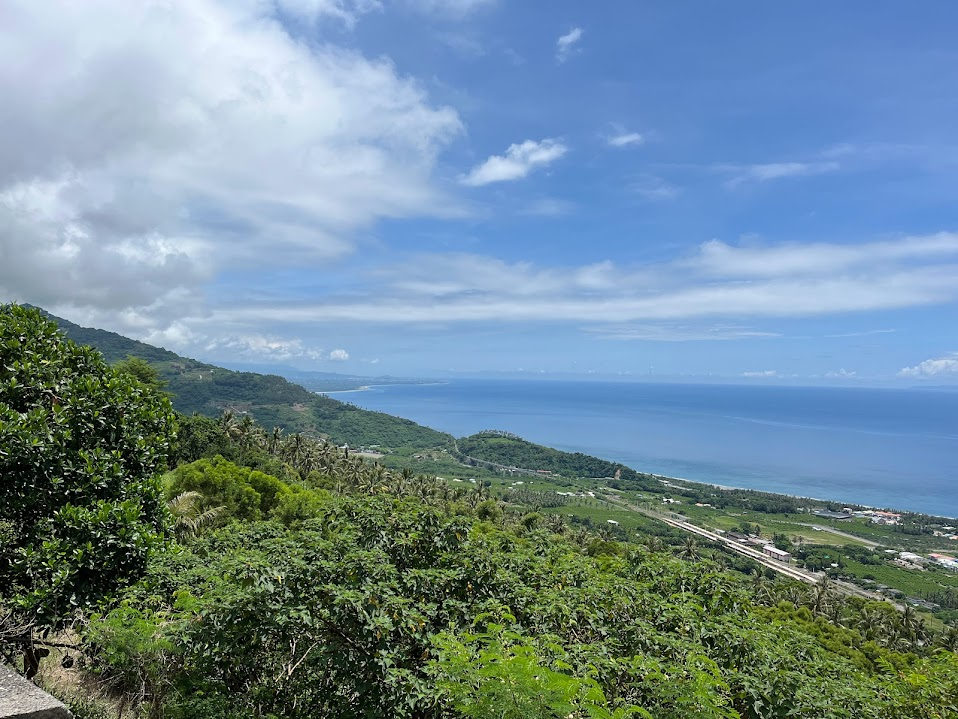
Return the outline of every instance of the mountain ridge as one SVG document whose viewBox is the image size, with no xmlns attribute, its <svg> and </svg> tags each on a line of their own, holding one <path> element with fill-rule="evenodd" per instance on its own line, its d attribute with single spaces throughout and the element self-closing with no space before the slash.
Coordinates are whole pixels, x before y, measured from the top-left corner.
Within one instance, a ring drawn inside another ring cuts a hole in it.
<svg viewBox="0 0 958 719">
<path fill-rule="evenodd" d="M 355 446 L 379 445 L 385 447 L 445 448 L 453 445 L 453 437 L 403 418 L 368 410 L 315 393 L 278 375 L 236 371 L 185 357 L 174 352 L 105 330 L 83 327 L 38 308 L 57 324 L 63 334 L 77 343 L 95 347 L 111 365 L 132 355 L 150 363 L 157 371 L 171 397 L 174 408 L 184 414 L 199 414 L 215 417 L 227 410 L 240 414 L 248 414 L 263 426 L 277 426 L 289 432 L 302 431 L 327 437 L 333 442 Z"/>
</svg>

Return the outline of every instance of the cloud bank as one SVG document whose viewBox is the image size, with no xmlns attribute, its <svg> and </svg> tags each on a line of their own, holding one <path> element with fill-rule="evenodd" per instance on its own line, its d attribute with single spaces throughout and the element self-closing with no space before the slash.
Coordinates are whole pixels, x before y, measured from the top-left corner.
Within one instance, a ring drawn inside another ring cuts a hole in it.
<svg viewBox="0 0 958 719">
<path fill-rule="evenodd" d="M 958 351 L 945 356 L 926 360 L 914 366 L 902 368 L 898 374 L 901 377 L 911 378 L 958 377 Z"/>
<path fill-rule="evenodd" d="M 374 299 L 349 299 L 332 296 L 319 302 L 221 311 L 222 320 L 242 316 L 263 321 L 302 321 L 319 316 L 331 320 L 385 324 L 461 322 L 571 322 L 607 328 L 627 323 L 664 322 L 710 319 L 726 323 L 758 318 L 800 318 L 941 304 L 958 300 L 958 234 L 940 234 L 853 245 L 827 244 L 737 247 L 715 240 L 703 243 L 694 254 L 668 262 L 645 265 L 621 266 L 609 261 L 579 266 L 552 266 L 530 262 L 509 262 L 481 255 L 458 253 L 417 255 L 407 263 L 378 269 L 367 280 L 376 289 Z"/>
<path fill-rule="evenodd" d="M 371 60 L 328 42 L 305 43 L 290 34 L 280 20 L 285 16 L 312 23 L 320 38 L 327 28 L 340 29 L 379 6 L 370 0 L 248 0 L 179 2 L 104 0 L 54 5 L 25 1 L 5 5 L 6 40 L 0 51 L 0 255 L 0 298 L 111 316 L 131 328 L 147 316 L 162 324 L 201 310 L 204 284 L 229 269 L 328 262 L 351 253 L 362 230 L 381 219 L 431 215 L 450 204 L 432 178 L 438 155 L 462 130 L 459 117 L 453 109 L 431 104 L 423 88 L 384 59 Z"/>
</svg>

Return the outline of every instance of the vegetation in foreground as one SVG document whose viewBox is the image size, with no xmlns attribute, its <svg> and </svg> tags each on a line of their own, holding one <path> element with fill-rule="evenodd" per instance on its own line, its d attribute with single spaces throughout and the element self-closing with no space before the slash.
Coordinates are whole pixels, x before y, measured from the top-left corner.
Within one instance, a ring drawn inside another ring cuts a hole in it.
<svg viewBox="0 0 958 719">
<path fill-rule="evenodd" d="M 160 395 L 89 354 L 84 362 L 69 365 L 78 348 L 49 334 L 49 326 L 19 308 L 2 308 L 0 331 L 0 447 L 23 446 L 0 454 L 0 471 L 26 478 L 4 486 L 4 511 L 46 482 L 72 501 L 112 507 L 116 488 L 141 497 L 144 487 L 165 492 L 157 512 L 129 510 L 130 524 L 102 521 L 100 510 L 71 515 L 73 504 L 46 506 L 30 527 L 16 527 L 17 516 L 7 511 L 0 519 L 20 544 L 5 551 L 3 651 L 13 661 L 59 651 L 61 671 L 54 671 L 49 656 L 42 675 L 60 678 L 86 716 L 215 717 L 321 716 L 530 717 L 949 717 L 957 712 L 958 662 L 955 631 L 932 631 L 912 612 L 897 613 L 887 604 L 839 598 L 826 583 L 811 589 L 729 571 L 692 544 L 675 555 L 661 541 L 633 542 L 615 531 L 597 533 L 533 511 L 509 499 L 491 497 L 484 483 L 464 487 L 368 463 L 321 440 L 278 434 L 236 418 L 171 418 Z M 124 465 L 121 482 L 100 486 L 96 464 L 66 461 L 30 462 L 24 452 L 59 435 L 80 458 L 102 457 L 101 432 L 123 432 L 96 405 L 111 386 L 141 392 L 145 429 L 131 431 L 142 439 L 110 457 L 117 464 L 179 430 L 179 445 L 169 456 L 173 468 L 158 486 L 152 461 Z M 93 531 L 106 549 L 133 536 L 148 537 L 148 559 L 116 582 L 70 536 Z M 60 539 L 55 578 L 39 573 L 25 557 L 50 546 L 51 535 Z M 24 362 L 53 365 L 46 381 L 30 384 Z M 52 588 L 66 603 L 36 602 L 36 591 Z M 83 603 L 72 603 L 73 587 L 94 586 Z M 62 518 L 75 516 L 70 534 L 58 534 Z M 73 365 L 75 379 L 63 385 L 56 378 Z M 33 354 L 35 332 L 48 339 Z"/>
</svg>

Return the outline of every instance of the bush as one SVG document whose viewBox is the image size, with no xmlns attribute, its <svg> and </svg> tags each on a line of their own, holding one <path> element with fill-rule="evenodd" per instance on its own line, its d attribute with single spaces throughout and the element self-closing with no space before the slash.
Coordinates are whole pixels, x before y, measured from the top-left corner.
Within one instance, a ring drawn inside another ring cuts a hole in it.
<svg viewBox="0 0 958 719">
<path fill-rule="evenodd" d="M 51 627 L 61 624 L 77 610 L 93 605 L 144 572 L 148 554 L 166 527 L 167 515 L 156 474 L 164 465 L 174 432 L 173 413 L 167 399 L 138 381 L 109 367 L 98 352 L 65 339 L 38 310 L 3 304 L 0 308 L 0 507 L 0 521 L 6 536 L 0 546 L 0 583 L 37 625 Z"/>
</svg>

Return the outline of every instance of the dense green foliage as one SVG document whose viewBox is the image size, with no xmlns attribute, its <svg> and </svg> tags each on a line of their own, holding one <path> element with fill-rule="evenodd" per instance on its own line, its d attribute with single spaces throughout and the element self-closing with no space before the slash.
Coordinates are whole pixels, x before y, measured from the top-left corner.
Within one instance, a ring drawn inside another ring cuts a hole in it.
<svg viewBox="0 0 958 719">
<path fill-rule="evenodd" d="M 203 459 L 176 468 L 169 477 L 168 493 L 175 497 L 185 492 L 197 492 L 203 499 L 202 508 L 222 507 L 227 516 L 246 521 L 256 520 L 269 516 L 270 512 L 278 506 L 283 498 L 292 493 L 290 487 L 277 478 L 251 468 L 237 465 L 219 456 L 209 459 Z"/>
<path fill-rule="evenodd" d="M 7 536 L 0 546 L 0 585 L 16 598 L 27 619 L 41 626 L 56 625 L 142 573 L 149 550 L 155 546 L 166 517 L 156 473 L 164 466 L 173 431 L 173 415 L 167 400 L 127 375 L 112 370 L 96 351 L 67 340 L 37 311 L 13 305 L 0 306 L 0 521 Z"/>
<path fill-rule="evenodd" d="M 230 526 L 153 561 L 148 581 L 91 632 L 101 676 L 120 685 L 154 687 L 168 716 L 407 717 L 448 716 L 603 716 L 642 709 L 655 717 L 945 717 L 958 691 L 958 658 L 952 652 L 921 659 L 866 641 L 855 629 L 836 627 L 805 609 L 756 607 L 745 584 L 711 564 L 683 561 L 627 544 L 609 543 L 607 552 L 591 557 L 574 541 L 523 521 L 500 527 L 477 519 L 467 507 L 428 495 L 422 498 L 385 493 L 322 497 L 313 507 L 314 516 L 295 529 L 277 522 Z"/>
<path fill-rule="evenodd" d="M 610 482 L 629 489 L 643 489 L 660 488 L 660 484 L 650 475 L 640 473 L 630 468 L 581 453 L 569 453 L 533 443 L 518 437 L 498 432 L 483 432 L 457 440 L 458 452 L 467 461 L 471 458 L 506 466 L 534 470 L 545 470 L 567 477 L 609 478 Z"/>
<path fill-rule="evenodd" d="M 14 473 L 53 485 L 35 501 L 111 507 L 119 480 L 150 490 L 136 517 L 155 536 L 150 516 L 175 516 L 170 542 L 148 556 L 112 525 L 110 512 L 93 518 L 106 546 L 93 548 L 77 532 L 51 536 L 49 569 L 78 566 L 90 551 L 111 553 L 119 545 L 145 573 L 141 580 L 91 614 L 88 601 L 76 603 L 77 669 L 104 690 L 114 709 L 100 715 L 179 719 L 287 717 L 532 717 L 779 718 L 943 719 L 958 714 L 958 630 L 930 627 L 912 609 L 840 596 L 826 580 L 813 587 L 730 571 L 721 554 L 689 537 L 674 550 L 658 536 L 634 536 L 650 522 L 592 527 L 592 505 L 552 508 L 541 491 L 507 490 L 497 498 L 483 482 L 455 484 L 371 463 L 318 436 L 261 427 L 247 414 L 180 417 L 180 438 L 162 488 L 112 464 L 132 452 L 146 471 L 158 468 L 167 439 L 147 419 L 170 412 L 163 398 L 129 372 L 108 369 L 96 354 L 67 343 L 36 316 L 14 309 L 10 316 L 36 322 L 41 342 L 0 344 L 30 357 L 30 375 L 39 377 L 32 406 L 3 414 L 0 455 Z M 557 452 L 508 437 L 482 435 L 460 442 L 460 453 L 486 452 L 488 461 L 637 486 L 658 481 L 591 457 Z M 17 597 L 60 591 L 57 574 L 34 573 Z M 3 390 L 19 400 L 26 364 L 5 361 Z M 15 512 L 0 515 L 0 538 L 26 538 Z M 85 462 L 70 460 L 74 438 L 108 438 L 83 455 Z M 67 400 L 86 397 L 84 389 L 100 400 L 69 413 Z M 83 491 L 65 495 L 61 475 L 80 478 Z M 79 371 L 71 357 L 99 379 L 69 382 Z M 579 512 L 573 525 L 547 508 Z M 26 549 L 5 565 L 11 573 L 30 552 Z M 34 501 L 20 491 L 18 513 Z M 59 526 L 38 520 L 36 532 Z M 83 711 L 96 703 L 84 696 Z"/>
<path fill-rule="evenodd" d="M 146 580 L 129 591 L 122 605 L 87 625 L 88 672 L 156 717 L 504 717 L 917 717 L 950 717 L 958 687 L 958 656 L 935 648 L 954 645 L 958 637 L 932 633 L 913 612 L 900 614 L 887 605 L 840 598 L 826 582 L 809 590 L 794 584 L 771 584 L 757 575 L 748 581 L 709 561 L 673 557 L 661 543 L 636 544 L 615 540 L 492 500 L 482 484 L 460 488 L 406 472 L 394 473 L 345 454 L 333 446 L 296 435 L 281 437 L 228 417 L 218 426 L 228 446 L 286 459 L 284 480 L 215 457 L 181 466 L 167 478 L 168 494 L 200 489 L 225 510 L 220 522 L 240 519 L 153 559 Z M 248 522 L 257 514 L 271 521 Z"/>
</svg>

